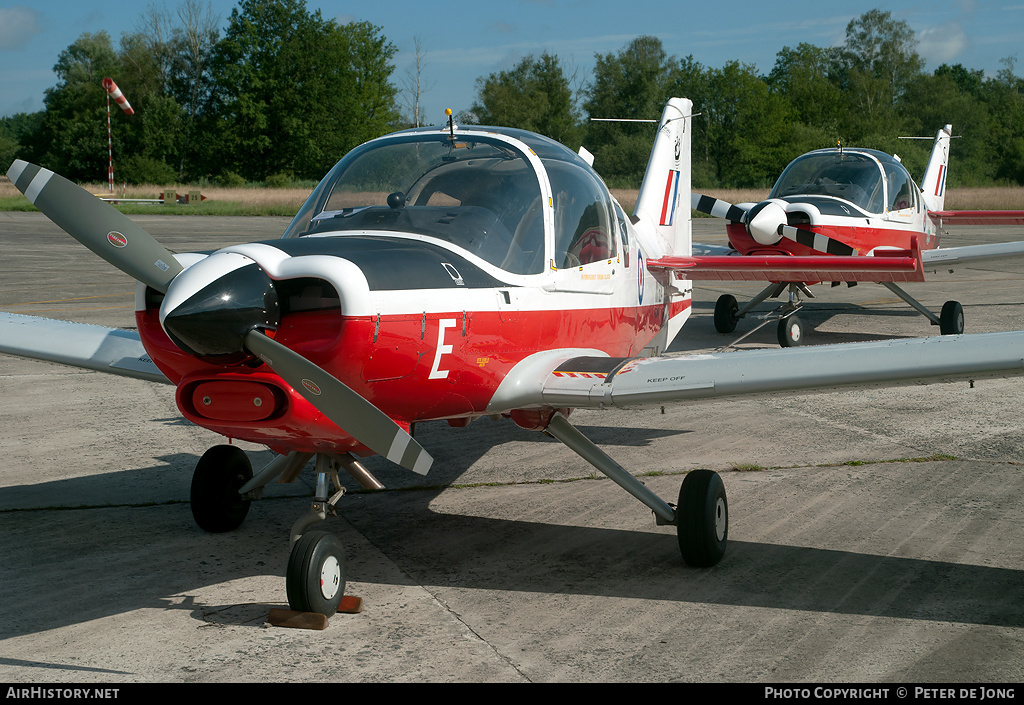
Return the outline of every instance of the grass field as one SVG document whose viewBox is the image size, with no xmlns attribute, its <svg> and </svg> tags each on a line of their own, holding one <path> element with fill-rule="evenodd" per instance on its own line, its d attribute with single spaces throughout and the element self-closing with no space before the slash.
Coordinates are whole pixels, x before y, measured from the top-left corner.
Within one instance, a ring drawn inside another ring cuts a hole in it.
<svg viewBox="0 0 1024 705">
<path fill-rule="evenodd" d="M 185 205 L 172 205 L 123 203 L 117 206 L 122 212 L 138 214 L 247 215 L 293 216 L 310 192 L 309 188 L 231 188 L 214 186 L 200 189 L 205 200 L 197 204 Z M 953 210 L 1024 210 L 1024 187 L 949 188 L 944 207 Z M 5 176 L 0 176 L 0 211 L 28 211 L 34 209 Z M 706 190 L 706 194 L 732 203 L 759 202 L 768 196 L 768 190 Z M 116 195 L 123 198 L 157 198 L 160 192 L 170 189 L 162 186 L 130 186 L 124 191 L 118 188 Z M 635 189 L 612 189 L 613 194 L 628 213 L 632 211 L 637 193 Z M 97 195 L 108 196 L 108 184 L 98 184 L 83 184 L 84 188 Z M 182 195 L 196 188 L 181 186 L 175 190 Z"/>
</svg>

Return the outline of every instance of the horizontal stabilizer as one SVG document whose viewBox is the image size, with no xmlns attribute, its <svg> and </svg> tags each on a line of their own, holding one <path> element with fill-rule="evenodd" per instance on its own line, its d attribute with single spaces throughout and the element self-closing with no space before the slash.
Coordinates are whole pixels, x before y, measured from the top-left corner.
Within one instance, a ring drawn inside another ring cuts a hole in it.
<svg viewBox="0 0 1024 705">
<path fill-rule="evenodd" d="M 169 383 L 168 379 L 157 368 L 147 354 L 136 332 L 85 324 L 0 312 L 0 352 L 22 357 L 45 361 L 155 382 Z"/>
<path fill-rule="evenodd" d="M 941 210 L 939 211 L 929 211 L 928 215 L 934 220 L 938 221 L 940 225 L 1024 225 L 1024 211 L 1004 210 L 985 210 L 957 211 Z"/>
<path fill-rule="evenodd" d="M 676 257 L 664 257 L 646 262 L 649 270 L 677 271 L 678 276 L 690 280 L 792 282 L 846 281 L 851 282 L 895 282 L 924 281 L 924 273 L 917 258 L 908 252 L 906 256 L 830 256 L 740 255 Z"/>
</svg>

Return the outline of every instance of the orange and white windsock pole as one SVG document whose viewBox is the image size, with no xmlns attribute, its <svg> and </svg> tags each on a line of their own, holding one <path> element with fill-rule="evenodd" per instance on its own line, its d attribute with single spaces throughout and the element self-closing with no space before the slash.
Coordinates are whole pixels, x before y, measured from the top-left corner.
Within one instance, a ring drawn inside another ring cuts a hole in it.
<svg viewBox="0 0 1024 705">
<path fill-rule="evenodd" d="M 108 150 L 108 179 L 110 192 L 113 193 L 114 189 L 113 164 L 112 155 L 112 135 L 110 113 L 110 100 L 112 97 L 122 110 L 128 115 L 133 115 L 134 111 L 129 103 L 115 83 L 110 77 L 103 79 L 102 83 L 107 95 Z"/>
</svg>

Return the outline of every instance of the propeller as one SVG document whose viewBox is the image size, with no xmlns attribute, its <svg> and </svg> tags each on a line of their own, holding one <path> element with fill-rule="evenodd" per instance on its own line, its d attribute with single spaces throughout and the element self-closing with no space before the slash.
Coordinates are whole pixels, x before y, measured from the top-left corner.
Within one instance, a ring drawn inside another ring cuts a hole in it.
<svg viewBox="0 0 1024 705">
<path fill-rule="evenodd" d="M 120 270 L 164 294 L 159 318 L 170 339 L 184 352 L 224 365 L 238 364 L 258 357 L 329 419 L 369 449 L 418 474 L 426 474 L 432 462 L 431 456 L 398 424 L 376 406 L 322 368 L 269 336 L 280 324 L 280 307 L 274 282 L 255 261 L 238 253 L 216 252 L 185 270 L 168 250 L 158 243 L 150 234 L 109 205 L 63 177 L 32 164 L 17 159 L 6 174 L 32 204 L 73 237 Z"/>
<path fill-rule="evenodd" d="M 6 174 L 27 199 L 57 225 L 113 266 L 160 292 L 166 292 L 168 285 L 183 269 L 174 256 L 148 233 L 114 208 L 58 174 L 21 160 L 15 160 Z"/>
<path fill-rule="evenodd" d="M 748 210 L 713 197 L 695 193 L 691 193 L 691 208 L 705 214 L 744 224 L 748 232 L 755 241 L 763 245 L 775 245 L 783 238 L 831 255 L 850 256 L 858 254 L 857 250 L 842 242 L 812 231 L 788 225 L 786 211 L 779 203 L 773 200 L 764 201 L 755 205 Z"/>
<path fill-rule="evenodd" d="M 426 475 L 433 461 L 431 456 L 402 428 L 383 412 L 339 380 L 312 362 L 255 328 L 246 335 L 245 345 L 321 412 L 344 430 L 376 453 L 399 465 L 420 475 Z"/>
</svg>

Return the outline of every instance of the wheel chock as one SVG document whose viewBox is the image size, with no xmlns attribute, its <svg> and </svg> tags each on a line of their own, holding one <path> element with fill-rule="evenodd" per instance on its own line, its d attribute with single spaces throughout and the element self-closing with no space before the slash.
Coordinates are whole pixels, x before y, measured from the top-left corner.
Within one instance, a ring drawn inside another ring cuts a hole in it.
<svg viewBox="0 0 1024 705">
<path fill-rule="evenodd" d="M 346 595 L 344 595 L 338 607 L 338 613 L 355 614 L 362 612 L 363 601 L 361 597 Z"/>
<path fill-rule="evenodd" d="M 277 608 L 271 608 L 268 622 L 274 626 L 290 628 L 317 630 L 325 630 L 328 624 L 328 618 L 324 615 L 318 613 L 302 612 Z"/>
<path fill-rule="evenodd" d="M 316 630 L 326 629 L 329 620 L 325 615 L 309 612 L 302 612 L 279 608 L 271 608 L 268 620 L 271 625 L 280 627 Z M 346 595 L 342 599 L 338 607 L 337 613 L 356 614 L 362 612 L 363 602 L 362 597 Z"/>
</svg>

